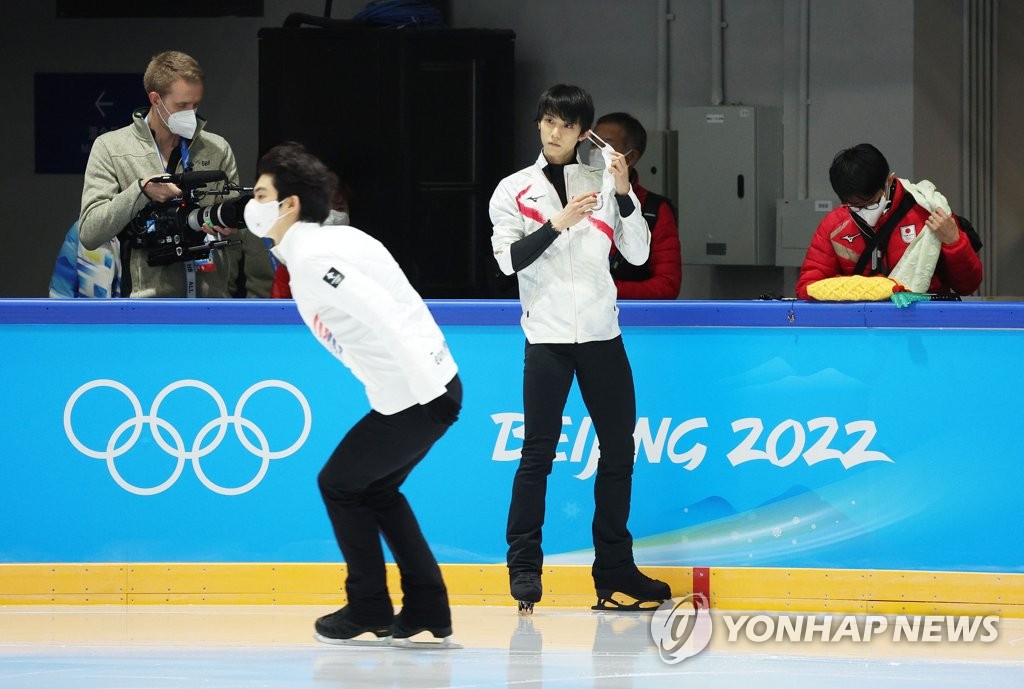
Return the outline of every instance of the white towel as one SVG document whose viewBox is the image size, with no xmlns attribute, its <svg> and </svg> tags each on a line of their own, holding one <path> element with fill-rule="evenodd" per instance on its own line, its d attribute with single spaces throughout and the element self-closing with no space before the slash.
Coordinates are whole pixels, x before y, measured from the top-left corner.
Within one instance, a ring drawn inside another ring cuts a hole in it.
<svg viewBox="0 0 1024 689">
<path fill-rule="evenodd" d="M 908 290 L 914 292 L 927 292 L 931 282 L 938 259 L 941 253 L 941 242 L 934 232 L 926 227 L 922 227 L 910 244 L 898 263 L 889 274 L 890 279 L 897 281 Z M 904 179 L 899 179 L 906 191 L 912 194 L 916 202 L 931 212 L 941 208 L 951 215 L 951 210 L 945 197 L 937 191 L 934 184 L 927 180 L 922 180 L 916 184 Z"/>
</svg>

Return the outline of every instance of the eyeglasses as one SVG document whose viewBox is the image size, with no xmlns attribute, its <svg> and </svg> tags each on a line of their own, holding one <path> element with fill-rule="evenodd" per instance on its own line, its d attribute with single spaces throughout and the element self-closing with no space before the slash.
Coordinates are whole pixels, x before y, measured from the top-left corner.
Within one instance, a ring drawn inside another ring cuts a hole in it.
<svg viewBox="0 0 1024 689">
<path fill-rule="evenodd" d="M 875 196 L 876 200 L 862 205 L 858 205 L 848 202 L 844 204 L 849 210 L 854 212 L 865 211 L 871 211 L 876 210 L 887 202 L 887 196 L 891 196 L 893 184 L 890 177 L 886 182 L 882 189 L 877 192 Z M 888 190 L 890 193 L 886 194 Z"/>
<path fill-rule="evenodd" d="M 854 212 L 865 211 L 865 210 L 870 211 L 878 209 L 882 204 L 884 200 L 884 196 L 878 199 L 879 200 L 869 204 L 861 206 L 857 206 L 849 203 L 845 204 L 849 210 Z"/>
</svg>

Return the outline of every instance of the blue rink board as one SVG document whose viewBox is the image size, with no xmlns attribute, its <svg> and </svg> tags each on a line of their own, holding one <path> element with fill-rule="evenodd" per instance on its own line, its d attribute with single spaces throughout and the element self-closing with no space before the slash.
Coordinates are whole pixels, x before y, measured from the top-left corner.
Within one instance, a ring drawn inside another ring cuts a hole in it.
<svg viewBox="0 0 1024 689">
<path fill-rule="evenodd" d="M 1016 401 L 1024 385 L 1021 304 L 1007 303 L 824 305 L 799 302 L 623 302 L 620 315 L 638 393 L 638 450 L 630 524 L 640 564 L 856 568 L 1024 572 L 1024 552 L 1016 517 L 1024 470 L 1015 450 L 1020 424 Z M 98 301 L 0 300 L 0 345 L 7 387 L 0 403 L 0 562 L 334 562 L 340 558 L 316 487 L 316 472 L 345 432 L 367 409 L 364 393 L 349 373 L 312 338 L 288 301 Z M 466 404 L 460 420 L 412 475 L 405 490 L 440 561 L 454 563 L 503 563 L 505 516 L 522 433 L 521 377 L 523 343 L 518 305 L 510 302 L 435 302 L 430 305 L 448 337 L 465 386 Z M 544 545 L 548 563 L 590 563 L 594 433 L 575 389 L 564 414 L 563 439 L 549 485 Z"/>
</svg>

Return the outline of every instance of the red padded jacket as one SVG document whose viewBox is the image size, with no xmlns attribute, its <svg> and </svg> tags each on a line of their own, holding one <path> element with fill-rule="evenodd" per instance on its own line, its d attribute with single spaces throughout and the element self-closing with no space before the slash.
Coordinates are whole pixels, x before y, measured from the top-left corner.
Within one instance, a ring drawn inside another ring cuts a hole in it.
<svg viewBox="0 0 1024 689">
<path fill-rule="evenodd" d="M 676 218 L 668 202 L 662 202 L 658 207 L 656 220 L 651 227 L 651 238 L 650 255 L 645 265 L 650 275 L 644 280 L 627 280 L 614 278 L 618 299 L 674 300 L 679 296 L 681 281 L 681 251 Z M 632 188 L 643 206 L 650 192 L 639 184 L 635 177 L 632 181 Z"/>
<path fill-rule="evenodd" d="M 832 277 L 853 275 L 859 257 L 866 247 L 867 239 L 852 218 L 850 209 L 844 205 L 835 209 L 823 218 L 814 234 L 802 265 L 796 285 L 796 296 L 801 299 L 808 299 L 807 286 L 819 280 Z M 977 289 L 982 279 L 982 265 L 966 234 L 961 229 L 957 242 L 943 246 L 929 290 L 933 293 L 952 291 L 961 295 L 969 295 Z M 899 221 L 889 238 L 880 272 L 887 274 L 897 263 L 915 236 L 922 231 L 929 231 L 924 224 L 931 211 L 915 202 Z M 876 226 L 880 227 L 898 207 L 904 195 L 909 193 L 898 179 L 890 210 L 877 221 Z M 872 275 L 869 264 L 862 274 Z"/>
</svg>

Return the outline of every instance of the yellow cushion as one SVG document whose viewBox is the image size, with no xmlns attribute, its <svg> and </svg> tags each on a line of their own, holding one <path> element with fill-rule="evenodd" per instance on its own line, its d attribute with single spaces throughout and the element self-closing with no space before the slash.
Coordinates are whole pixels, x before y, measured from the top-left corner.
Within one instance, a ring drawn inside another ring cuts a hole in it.
<svg viewBox="0 0 1024 689">
<path fill-rule="evenodd" d="M 902 291 L 902 287 L 895 281 L 883 276 L 841 276 L 819 280 L 807 286 L 808 295 L 818 301 L 880 301 L 890 299 L 894 291 Z"/>
</svg>

